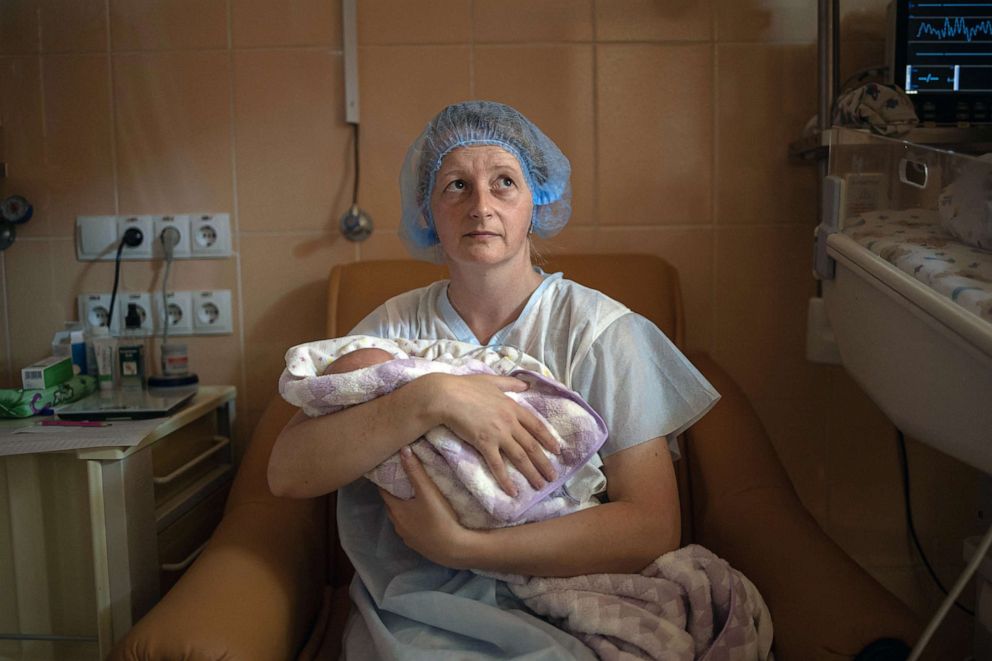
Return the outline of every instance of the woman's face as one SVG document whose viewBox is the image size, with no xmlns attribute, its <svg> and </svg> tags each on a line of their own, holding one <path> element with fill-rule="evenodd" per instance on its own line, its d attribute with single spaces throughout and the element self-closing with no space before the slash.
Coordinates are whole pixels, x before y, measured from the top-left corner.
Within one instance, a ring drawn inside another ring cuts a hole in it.
<svg viewBox="0 0 992 661">
<path fill-rule="evenodd" d="M 455 149 L 445 156 L 437 173 L 431 199 L 431 206 L 436 230 L 444 253 L 449 261 L 459 263 L 500 264 L 518 258 L 530 268 L 530 254 L 528 236 L 533 210 L 532 195 L 517 159 L 510 153 L 496 146 L 481 145 Z"/>
</svg>

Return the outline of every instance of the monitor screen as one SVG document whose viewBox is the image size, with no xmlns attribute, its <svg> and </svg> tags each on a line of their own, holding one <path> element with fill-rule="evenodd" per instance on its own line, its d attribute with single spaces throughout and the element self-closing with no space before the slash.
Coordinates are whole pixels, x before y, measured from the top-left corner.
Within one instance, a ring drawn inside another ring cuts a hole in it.
<svg viewBox="0 0 992 661">
<path fill-rule="evenodd" d="M 956 2 L 934 2 L 911 0 L 896 0 L 894 69 L 893 78 L 913 99 L 921 120 L 942 124 L 973 123 L 986 123 L 990 122 L 989 103 L 992 99 L 992 1 L 960 0 Z"/>
</svg>

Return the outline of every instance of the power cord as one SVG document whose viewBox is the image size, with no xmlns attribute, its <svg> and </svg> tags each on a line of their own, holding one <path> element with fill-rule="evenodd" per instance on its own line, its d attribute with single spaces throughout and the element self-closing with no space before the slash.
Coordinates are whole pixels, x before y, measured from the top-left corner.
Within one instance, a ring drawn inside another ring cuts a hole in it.
<svg viewBox="0 0 992 661">
<path fill-rule="evenodd" d="M 910 494 L 910 481 L 906 448 L 904 436 L 900 429 L 896 429 L 902 475 L 904 500 L 908 529 L 915 547 L 926 569 L 937 586 L 945 596 L 949 594 L 941 581 L 932 567 L 922 547 L 916 532 L 913 518 Z M 952 604 L 968 615 L 974 617 L 974 612 L 955 600 Z"/>
<path fill-rule="evenodd" d="M 165 352 L 164 348 L 167 342 L 170 317 L 167 302 L 167 285 L 172 263 L 174 256 L 174 249 L 180 239 L 180 232 L 175 227 L 166 227 L 161 233 L 159 238 L 162 245 L 165 262 L 165 272 L 162 281 L 161 293 L 163 316 L 162 345 L 163 349 L 160 353 L 160 362 L 163 375 L 166 368 Z"/>
<path fill-rule="evenodd" d="M 107 327 L 110 328 L 115 308 L 116 297 L 118 289 L 122 254 L 125 245 L 132 248 L 140 245 L 143 241 L 143 234 L 140 229 L 132 227 L 127 229 L 119 242 L 116 253 L 115 264 L 115 275 L 107 321 Z"/>
</svg>

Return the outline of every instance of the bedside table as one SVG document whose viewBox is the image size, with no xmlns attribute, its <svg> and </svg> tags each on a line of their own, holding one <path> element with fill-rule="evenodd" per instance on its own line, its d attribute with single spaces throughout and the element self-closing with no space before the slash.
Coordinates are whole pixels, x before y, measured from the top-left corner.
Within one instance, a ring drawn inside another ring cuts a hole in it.
<svg viewBox="0 0 992 661">
<path fill-rule="evenodd" d="M 235 471 L 231 434 L 235 411 L 236 388 L 229 386 L 201 386 L 193 399 L 172 416 L 163 419 L 131 447 L 106 447 L 0 457 L 0 658 L 103 659 L 113 645 L 174 583 L 195 559 L 219 521 Z"/>
</svg>

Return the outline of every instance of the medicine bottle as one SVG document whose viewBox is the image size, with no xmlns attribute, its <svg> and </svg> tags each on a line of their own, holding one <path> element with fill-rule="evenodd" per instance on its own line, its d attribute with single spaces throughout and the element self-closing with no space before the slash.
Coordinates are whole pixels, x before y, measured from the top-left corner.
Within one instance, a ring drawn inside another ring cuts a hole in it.
<svg viewBox="0 0 992 661">
<path fill-rule="evenodd" d="M 139 390 L 144 387 L 145 379 L 145 348 L 141 328 L 141 318 L 136 304 L 128 304 L 128 311 L 125 317 L 125 329 L 118 348 L 120 385 L 122 390 Z"/>
</svg>

